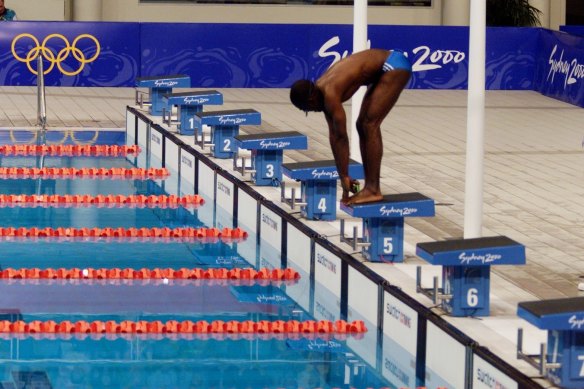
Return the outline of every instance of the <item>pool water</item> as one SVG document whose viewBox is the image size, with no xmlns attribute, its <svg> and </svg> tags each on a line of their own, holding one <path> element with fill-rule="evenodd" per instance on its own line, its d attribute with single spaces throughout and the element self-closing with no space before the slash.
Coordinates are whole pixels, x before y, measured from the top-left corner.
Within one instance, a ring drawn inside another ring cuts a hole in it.
<svg viewBox="0 0 584 389">
<path fill-rule="evenodd" d="M 0 388 L 344 388 L 367 388 L 396 387 L 353 353 L 345 338 L 308 336 L 209 334 L 57 334 L 0 334 Z M 49 321 L 138 321 L 175 320 L 208 321 L 313 320 L 290 296 L 311 294 L 305 282 L 287 282 L 241 283 L 225 280 L 56 280 L 1 279 L 0 284 L 0 320 Z M 204 243 L 193 240 L 149 240 L 50 238 L 0 238 L 0 268 L 186 268 L 255 267 L 258 259 L 244 257 L 236 247 L 243 242 Z M 207 203 L 198 208 L 44 207 L 0 206 L 0 227 L 125 227 L 213 227 L 205 221 L 217 219 L 208 215 L 214 204 Z M 27 179 L 1 178 L 0 194 L 168 194 L 160 187 L 161 180 L 76 179 Z M 136 157 L 23 157 L 1 156 L 0 166 L 46 167 L 135 167 Z M 63 141 L 124 144 L 123 134 L 115 133 L 94 135 L 90 132 L 71 136 Z M 37 142 L 35 135 L 19 132 L 0 136 L 0 142 Z M 45 141 L 56 142 L 65 137 L 49 134 Z M 356 337 L 351 337 L 352 344 L 360 340 Z"/>
</svg>

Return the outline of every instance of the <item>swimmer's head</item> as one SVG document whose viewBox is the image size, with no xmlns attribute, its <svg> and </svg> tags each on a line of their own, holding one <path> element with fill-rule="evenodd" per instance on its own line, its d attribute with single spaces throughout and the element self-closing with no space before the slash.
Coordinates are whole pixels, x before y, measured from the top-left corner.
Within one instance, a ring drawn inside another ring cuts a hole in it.
<svg viewBox="0 0 584 389">
<path fill-rule="evenodd" d="M 310 111 L 322 111 L 322 99 L 319 91 L 314 82 L 307 80 L 299 80 L 293 84 L 290 90 L 290 99 L 294 106 L 306 113 Z"/>
</svg>

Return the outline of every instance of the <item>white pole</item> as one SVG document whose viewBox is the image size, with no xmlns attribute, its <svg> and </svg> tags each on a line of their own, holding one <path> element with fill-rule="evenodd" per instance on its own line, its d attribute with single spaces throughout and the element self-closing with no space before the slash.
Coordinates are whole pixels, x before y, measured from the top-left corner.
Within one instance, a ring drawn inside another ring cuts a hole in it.
<svg viewBox="0 0 584 389">
<path fill-rule="evenodd" d="M 485 62 L 486 40 L 486 0 L 471 0 L 469 44 L 469 66 L 467 112 L 467 136 L 466 159 L 465 200 L 464 239 L 482 237 L 483 189 L 484 130 L 485 110 Z"/>
<path fill-rule="evenodd" d="M 367 46 L 367 0 L 355 0 L 354 5 L 353 45 L 353 53 L 365 50 Z M 359 138 L 356 127 L 356 121 L 358 117 L 360 108 L 366 91 L 366 87 L 362 85 L 353 96 L 351 100 L 351 116 L 350 149 L 350 155 L 352 159 L 358 162 L 362 162 L 362 158 L 359 145 Z"/>
<path fill-rule="evenodd" d="M 73 4 L 73 21 L 102 21 L 102 0 L 75 0 Z"/>
</svg>

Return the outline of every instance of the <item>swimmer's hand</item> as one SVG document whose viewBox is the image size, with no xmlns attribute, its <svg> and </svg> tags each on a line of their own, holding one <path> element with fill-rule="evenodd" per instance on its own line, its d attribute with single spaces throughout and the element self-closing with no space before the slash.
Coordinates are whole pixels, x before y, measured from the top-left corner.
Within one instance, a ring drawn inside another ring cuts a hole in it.
<svg viewBox="0 0 584 389">
<path fill-rule="evenodd" d="M 346 176 L 348 177 L 343 177 L 341 180 L 341 185 L 343 190 L 342 197 L 341 201 L 345 204 L 349 197 L 349 193 L 358 193 L 360 190 L 360 184 L 358 180 L 354 180 L 350 178 L 352 177 Z"/>
</svg>

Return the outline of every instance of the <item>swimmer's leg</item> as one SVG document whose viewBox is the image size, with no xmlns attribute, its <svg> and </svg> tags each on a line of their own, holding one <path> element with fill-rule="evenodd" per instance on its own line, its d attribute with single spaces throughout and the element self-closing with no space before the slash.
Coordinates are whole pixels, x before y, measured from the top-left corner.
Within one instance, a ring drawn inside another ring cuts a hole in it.
<svg viewBox="0 0 584 389">
<path fill-rule="evenodd" d="M 377 83 L 370 86 L 365 95 L 357 122 L 357 128 L 360 138 L 360 148 L 365 174 L 365 184 L 361 191 L 347 200 L 347 204 L 371 202 L 381 200 L 383 197 L 380 188 L 380 171 L 383 149 L 380 127 L 383 121 L 395 104 L 410 77 L 410 71 L 398 69 L 383 74 Z"/>
</svg>

